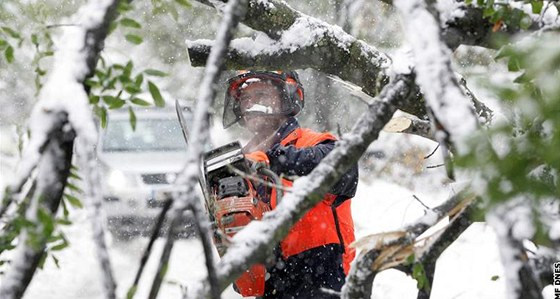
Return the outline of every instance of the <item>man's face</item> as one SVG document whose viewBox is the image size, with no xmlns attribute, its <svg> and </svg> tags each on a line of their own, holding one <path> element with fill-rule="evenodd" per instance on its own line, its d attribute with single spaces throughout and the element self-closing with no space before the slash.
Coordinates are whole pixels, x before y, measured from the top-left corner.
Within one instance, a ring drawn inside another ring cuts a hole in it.
<svg viewBox="0 0 560 299">
<path fill-rule="evenodd" d="M 267 114 L 277 113 L 281 111 L 281 93 L 276 87 L 268 83 L 262 82 L 255 82 L 244 88 L 240 95 L 240 107 L 245 126 L 248 130 L 255 134 L 269 134 L 278 128 L 280 124 L 285 118 L 285 116 L 279 115 L 272 116 Z"/>
</svg>

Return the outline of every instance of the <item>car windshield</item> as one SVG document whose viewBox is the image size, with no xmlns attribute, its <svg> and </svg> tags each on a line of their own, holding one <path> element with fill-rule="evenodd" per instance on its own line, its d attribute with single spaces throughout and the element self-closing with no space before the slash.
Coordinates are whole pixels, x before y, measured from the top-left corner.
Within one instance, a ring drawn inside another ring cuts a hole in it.
<svg viewBox="0 0 560 299">
<path fill-rule="evenodd" d="M 122 152 L 133 151 L 137 152 L 148 151 L 178 151 L 185 150 L 185 142 L 181 130 L 177 121 L 173 119 L 153 118 L 148 119 L 137 119 L 136 128 L 134 131 L 128 119 L 109 121 L 105 133 L 103 137 L 102 150 L 106 152 Z"/>
</svg>

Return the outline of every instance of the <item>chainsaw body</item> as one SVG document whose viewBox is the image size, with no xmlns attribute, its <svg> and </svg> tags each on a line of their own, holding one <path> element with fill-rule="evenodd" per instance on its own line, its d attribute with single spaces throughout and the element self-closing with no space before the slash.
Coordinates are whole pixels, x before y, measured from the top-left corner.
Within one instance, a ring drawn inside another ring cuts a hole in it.
<svg viewBox="0 0 560 299">
<path fill-rule="evenodd" d="M 234 142 L 208 152 L 204 155 L 204 172 L 206 185 L 210 199 L 208 205 L 209 212 L 215 223 L 214 241 L 220 255 L 226 254 L 227 246 L 227 237 L 232 237 L 252 221 L 261 219 L 265 213 L 271 210 L 270 205 L 259 198 L 252 181 L 243 176 L 234 170 L 235 169 L 243 173 L 251 173 L 251 167 L 242 152 L 239 142 Z M 265 274 L 265 265 L 258 264 L 253 266 L 242 275 L 235 283 L 236 290 L 243 296 L 262 296 L 264 292 Z"/>
</svg>

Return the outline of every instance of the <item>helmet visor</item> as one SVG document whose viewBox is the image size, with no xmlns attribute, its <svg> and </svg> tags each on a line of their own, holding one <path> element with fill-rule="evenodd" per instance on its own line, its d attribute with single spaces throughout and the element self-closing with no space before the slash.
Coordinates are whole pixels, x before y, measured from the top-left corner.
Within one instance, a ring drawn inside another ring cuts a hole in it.
<svg viewBox="0 0 560 299">
<path fill-rule="evenodd" d="M 290 111 L 290 107 L 287 103 L 285 90 L 286 86 L 284 77 L 280 74 L 269 72 L 249 72 L 235 77 L 228 80 L 229 86 L 225 96 L 223 120 L 224 129 L 241 120 L 245 116 L 251 115 L 266 116 L 286 115 Z M 256 92 L 251 92 L 251 97 L 247 97 L 244 91 L 252 85 L 257 83 L 269 85 L 276 89 L 263 89 Z M 274 96 L 273 93 L 280 93 L 280 104 L 272 105 L 269 103 L 269 99 Z"/>
</svg>

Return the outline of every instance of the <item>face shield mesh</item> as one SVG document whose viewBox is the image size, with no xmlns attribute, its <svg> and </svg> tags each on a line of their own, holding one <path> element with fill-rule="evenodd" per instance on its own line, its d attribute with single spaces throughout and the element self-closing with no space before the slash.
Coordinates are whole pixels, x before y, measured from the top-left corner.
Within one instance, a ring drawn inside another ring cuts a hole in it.
<svg viewBox="0 0 560 299">
<path fill-rule="evenodd" d="M 229 87 L 225 95 L 223 121 L 224 128 L 226 128 L 241 120 L 242 125 L 242 114 L 252 114 L 264 116 L 288 115 L 292 108 L 286 92 L 286 84 L 283 77 L 281 75 L 274 73 L 252 73 L 254 72 L 240 75 L 229 80 L 228 79 Z M 241 108 L 242 94 L 245 88 L 257 82 L 268 84 L 275 87 L 280 93 L 281 103 L 279 111 L 275 111 L 270 107 L 256 103 L 252 105 L 248 110 L 242 113 Z"/>
</svg>

